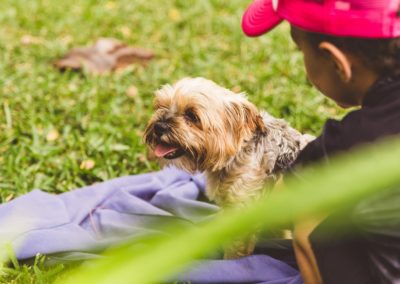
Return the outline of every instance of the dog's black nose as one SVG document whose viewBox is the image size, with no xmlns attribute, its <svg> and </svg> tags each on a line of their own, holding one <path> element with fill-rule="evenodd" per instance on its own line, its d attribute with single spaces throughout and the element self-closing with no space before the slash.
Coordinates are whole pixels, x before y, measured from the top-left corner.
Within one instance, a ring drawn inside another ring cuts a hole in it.
<svg viewBox="0 0 400 284">
<path fill-rule="evenodd" d="M 168 124 L 165 122 L 157 122 L 154 126 L 154 130 L 157 135 L 161 135 L 165 133 L 169 128 Z"/>
</svg>

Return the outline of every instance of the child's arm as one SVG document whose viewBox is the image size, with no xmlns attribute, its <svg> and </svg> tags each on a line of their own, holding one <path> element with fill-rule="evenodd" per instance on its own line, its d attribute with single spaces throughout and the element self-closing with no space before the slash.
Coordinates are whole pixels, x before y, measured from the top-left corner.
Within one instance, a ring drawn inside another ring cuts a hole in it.
<svg viewBox="0 0 400 284">
<path fill-rule="evenodd" d="M 305 284 L 322 284 L 322 280 L 319 271 L 317 263 L 309 239 L 309 235 L 314 229 L 323 219 L 322 217 L 312 219 L 299 223 L 294 226 L 293 235 L 293 246 L 299 268 L 303 278 Z"/>
</svg>

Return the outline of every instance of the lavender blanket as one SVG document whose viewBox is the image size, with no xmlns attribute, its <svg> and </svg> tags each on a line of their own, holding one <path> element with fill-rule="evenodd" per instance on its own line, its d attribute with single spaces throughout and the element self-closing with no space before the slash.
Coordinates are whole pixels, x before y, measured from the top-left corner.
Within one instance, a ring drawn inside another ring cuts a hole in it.
<svg viewBox="0 0 400 284">
<path fill-rule="evenodd" d="M 152 234 L 162 233 L 162 225 L 169 221 L 178 220 L 192 226 L 211 217 L 219 209 L 215 205 L 199 200 L 204 190 L 204 178 L 200 175 L 191 175 L 174 168 L 166 168 L 158 172 L 118 178 L 58 195 L 54 195 L 35 190 L 10 202 L 0 205 L 0 242 L 10 241 L 19 259 L 31 258 L 38 253 L 58 256 L 65 259 L 82 259 L 92 256 L 91 252 L 104 248 L 127 238 L 140 237 Z M 196 283 L 230 283 L 301 284 L 302 280 L 297 270 L 285 262 L 262 253 L 236 260 L 211 259 L 197 262 L 191 269 L 182 275 L 176 276 L 175 280 Z"/>
</svg>

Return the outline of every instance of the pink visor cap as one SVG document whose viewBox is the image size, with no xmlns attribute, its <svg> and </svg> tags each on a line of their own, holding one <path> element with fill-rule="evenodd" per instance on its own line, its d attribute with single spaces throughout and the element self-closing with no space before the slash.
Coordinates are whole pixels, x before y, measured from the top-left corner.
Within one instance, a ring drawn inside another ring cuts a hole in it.
<svg viewBox="0 0 400 284">
<path fill-rule="evenodd" d="M 286 20 L 291 24 L 307 31 L 314 32 L 336 36 L 366 38 L 391 38 L 400 36 L 400 0 L 255 0 L 248 8 L 244 14 L 242 20 L 242 28 L 245 34 L 249 36 L 258 36 L 264 34 L 279 24 L 282 20 Z"/>
</svg>

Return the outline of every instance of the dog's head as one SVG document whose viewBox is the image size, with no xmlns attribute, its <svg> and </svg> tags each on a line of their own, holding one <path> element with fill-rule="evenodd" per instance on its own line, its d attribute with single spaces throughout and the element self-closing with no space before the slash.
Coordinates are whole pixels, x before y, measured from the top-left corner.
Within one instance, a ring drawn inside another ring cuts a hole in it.
<svg viewBox="0 0 400 284">
<path fill-rule="evenodd" d="M 240 150 L 244 142 L 250 139 L 257 132 L 262 133 L 266 131 L 263 121 L 255 106 L 248 101 L 243 94 L 237 94 L 203 78 L 185 78 L 172 85 L 166 85 L 156 92 L 154 104 L 155 112 L 149 122 L 145 132 L 145 141 L 153 150 L 156 156 L 183 169 L 193 172 L 197 170 L 204 171 L 213 171 L 223 168 Z"/>
</svg>

